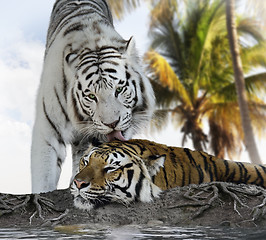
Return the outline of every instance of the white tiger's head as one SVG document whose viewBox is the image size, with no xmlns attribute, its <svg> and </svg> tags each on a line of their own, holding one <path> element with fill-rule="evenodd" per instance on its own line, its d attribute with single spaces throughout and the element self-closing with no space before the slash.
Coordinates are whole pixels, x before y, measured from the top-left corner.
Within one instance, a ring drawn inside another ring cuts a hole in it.
<svg viewBox="0 0 266 240">
<path fill-rule="evenodd" d="M 161 191 L 152 181 L 152 176 L 156 175 L 162 165 L 163 167 L 164 158 L 159 158 L 155 160 L 151 160 L 149 166 L 146 166 L 144 162 L 131 148 L 126 146 L 120 147 L 121 142 L 115 141 L 114 142 L 101 145 L 101 146 L 92 148 L 92 151 L 88 150 L 80 160 L 79 172 L 75 177 L 72 185 L 71 186 L 71 191 L 74 196 L 74 204 L 77 208 L 89 210 L 98 205 L 108 202 L 117 202 L 126 204 L 138 200 L 144 202 L 149 202 L 153 200 L 153 198 L 158 197 Z"/>
<path fill-rule="evenodd" d="M 65 62 L 68 74 L 74 78 L 74 85 L 71 90 L 71 94 L 73 113 L 73 118 L 78 128 L 84 130 L 85 134 L 96 137 L 104 142 L 116 139 L 123 140 L 129 139 L 140 129 L 146 126 L 152 115 L 154 104 L 154 94 L 150 83 L 143 73 L 138 59 L 136 56 L 134 42 L 130 39 L 129 41 L 125 41 L 123 47 L 103 46 L 96 50 L 92 50 L 85 47 L 77 51 L 71 46 L 65 52 Z"/>
</svg>

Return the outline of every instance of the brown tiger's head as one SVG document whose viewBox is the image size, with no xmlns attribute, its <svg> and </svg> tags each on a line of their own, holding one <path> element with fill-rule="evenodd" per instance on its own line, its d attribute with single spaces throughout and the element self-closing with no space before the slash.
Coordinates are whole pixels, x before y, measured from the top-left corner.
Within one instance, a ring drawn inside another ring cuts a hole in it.
<svg viewBox="0 0 266 240">
<path fill-rule="evenodd" d="M 74 196 L 74 205 L 79 208 L 84 209 L 90 209 L 99 204 L 110 201 L 114 201 L 124 203 L 126 204 L 133 201 L 138 200 L 145 202 L 150 202 L 153 198 L 158 196 L 161 190 L 153 183 L 151 177 L 157 173 L 164 163 L 164 157 L 153 158 L 149 160 L 149 166 L 145 165 L 144 160 L 129 148 L 123 147 L 118 147 L 119 143 L 112 143 L 104 144 L 99 147 L 94 148 L 89 152 L 84 155 L 80 161 L 80 172 L 76 175 L 71 188 L 72 193 Z"/>
</svg>

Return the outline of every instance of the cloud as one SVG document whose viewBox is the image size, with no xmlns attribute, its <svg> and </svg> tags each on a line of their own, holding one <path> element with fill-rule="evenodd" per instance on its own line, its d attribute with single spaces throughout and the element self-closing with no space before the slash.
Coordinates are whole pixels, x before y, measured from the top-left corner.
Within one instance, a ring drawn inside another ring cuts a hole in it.
<svg viewBox="0 0 266 240">
<path fill-rule="evenodd" d="M 0 139 L 0 154 L 1 158 L 0 162 L 1 166 L 0 177 L 0 192 L 13 193 L 30 193 L 31 189 L 30 170 L 30 157 L 31 133 L 34 120 L 35 105 L 35 101 L 39 84 L 42 69 L 44 52 L 45 48 L 43 43 L 39 41 L 29 41 L 24 38 L 22 34 L 17 34 L 17 41 L 13 43 L 4 49 L 0 49 Z M 63 175 L 58 188 L 64 188 L 68 187 L 69 179 L 72 170 L 70 158 L 63 167 Z"/>
<path fill-rule="evenodd" d="M 5 1 L 5 3 L 1 5 L 0 12 L 1 18 L 5 21 L 0 21 L 0 28 L 2 35 L 1 34 L 0 44 L 1 48 L 6 46 L 6 45 L 10 44 L 10 41 L 16 41 L 17 31 L 18 33 L 21 29 L 23 32 L 26 40 L 37 39 L 44 41 L 46 37 L 46 33 L 48 26 L 50 14 L 55 0 L 36 1 L 36 0 L 14 0 L 10 1 Z"/>
<path fill-rule="evenodd" d="M 31 124 L 32 123 L 34 108 L 35 97 L 40 77 L 42 65 L 44 50 L 43 44 L 36 42 L 26 42 L 22 40 L 11 46 L 15 51 L 7 49 L 3 54 L 3 50 L 1 51 L 0 64 L 0 114 L 7 115 L 10 117 L 14 117 L 18 120 Z"/>
<path fill-rule="evenodd" d="M 40 78 L 44 52 L 45 37 L 49 21 L 50 13 L 54 0 L 39 1 L 33 0 L 12 0 L 3 4 L 0 10 L 1 17 L 6 21 L 0 21 L 0 30 L 2 33 L 0 40 L 0 147 L 1 164 L 0 179 L 0 192 L 17 193 L 21 193 L 30 192 L 31 188 L 30 175 L 30 157 L 31 131 L 34 119 L 35 100 Z"/>
<path fill-rule="evenodd" d="M 149 47 L 148 40 L 148 28 L 149 20 L 148 16 L 149 10 L 146 3 L 141 2 L 141 6 L 132 12 L 127 14 L 126 18 L 125 18 L 121 21 L 114 20 L 114 25 L 116 29 L 116 30 L 124 39 L 128 39 L 133 36 L 135 40 L 137 49 L 138 49 L 140 55 L 142 55 L 146 52 Z M 138 24 L 135 24 L 137 20 Z"/>
<path fill-rule="evenodd" d="M 26 124 L 22 122 L 17 121 L 4 115 L 0 115 L 0 143 L 1 147 L 0 149 L 1 163 L 0 186 L 0 192 L 9 193 L 30 193 L 31 188 L 30 177 L 30 150 L 31 128 Z"/>
<path fill-rule="evenodd" d="M 34 117 L 35 97 L 39 83 L 42 65 L 44 50 L 44 45 L 39 42 L 28 42 L 21 37 L 6 49 L 1 49 L 0 66 L 0 149 L 1 163 L 0 186 L 0 192 L 11 192 L 21 193 L 30 191 L 30 155 L 31 133 L 31 129 Z"/>
</svg>

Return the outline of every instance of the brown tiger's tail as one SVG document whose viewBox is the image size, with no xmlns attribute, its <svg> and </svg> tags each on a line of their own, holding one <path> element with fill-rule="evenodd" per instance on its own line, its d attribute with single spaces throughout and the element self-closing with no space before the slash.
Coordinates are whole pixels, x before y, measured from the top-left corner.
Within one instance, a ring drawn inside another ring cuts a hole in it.
<svg viewBox="0 0 266 240">
<path fill-rule="evenodd" d="M 248 163 L 238 162 L 221 159 L 215 158 L 213 158 L 216 166 L 212 168 L 212 172 L 215 176 L 216 180 L 219 181 L 238 183 L 254 184 L 266 188 L 266 166 Z"/>
</svg>

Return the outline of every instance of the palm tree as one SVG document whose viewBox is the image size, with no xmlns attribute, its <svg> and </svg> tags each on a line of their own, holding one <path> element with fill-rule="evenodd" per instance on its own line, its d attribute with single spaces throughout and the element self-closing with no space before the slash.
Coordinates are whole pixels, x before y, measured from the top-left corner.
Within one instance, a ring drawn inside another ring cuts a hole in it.
<svg viewBox="0 0 266 240">
<path fill-rule="evenodd" d="M 165 0 L 157 2 L 151 14 L 150 36 L 152 40 L 151 49 L 145 56 L 151 72 L 151 77 L 157 97 L 157 101 L 159 108 L 158 112 L 165 116 L 171 112 L 172 120 L 182 125 L 183 139 L 183 145 L 188 137 L 191 137 L 195 149 L 200 150 L 204 149 L 210 140 L 210 146 L 217 156 L 223 157 L 226 152 L 230 155 L 241 148 L 241 142 L 243 142 L 243 132 L 241 126 L 241 122 L 234 83 L 233 70 L 229 48 L 225 20 L 225 4 L 223 0 L 205 1 L 183 1 L 183 5 L 171 3 L 177 1 Z M 265 56 L 262 56 L 262 49 L 265 53 L 265 43 L 250 19 L 240 19 L 238 23 L 238 29 L 242 38 L 243 69 L 247 73 L 256 65 L 265 65 L 266 61 Z M 262 131 L 265 126 L 265 114 L 266 104 L 257 96 L 258 90 L 265 90 L 266 72 L 259 74 L 250 75 L 246 80 L 246 88 L 248 92 L 248 101 L 252 120 L 256 119 L 253 123 L 257 130 Z M 247 45 L 244 36 L 252 37 L 256 43 L 254 46 Z M 208 122 L 209 134 L 204 133 L 204 124 Z"/>
<path fill-rule="evenodd" d="M 233 78 L 233 70 L 231 64 L 229 49 L 227 42 L 224 16 L 225 10 L 222 1 L 214 1 L 213 5 L 209 1 L 155 0 L 145 0 L 152 5 L 151 18 L 151 32 L 162 31 L 160 35 L 167 34 L 163 41 L 159 35 L 153 37 L 153 47 L 160 51 L 151 50 L 145 55 L 153 74 L 152 78 L 159 108 L 156 115 L 160 114 L 161 118 L 156 118 L 158 128 L 166 120 L 162 117 L 171 114 L 174 123 L 178 122 L 182 127 L 184 144 L 187 138 L 191 136 L 195 149 L 203 149 L 209 140 L 211 148 L 217 156 L 223 157 L 226 151 L 229 155 L 242 148 L 240 144 L 243 139 L 240 117 L 235 113 L 239 112 Z M 266 66 L 265 51 L 265 42 L 263 45 L 261 35 L 257 30 L 252 20 L 244 19 L 238 22 L 238 30 L 242 33 L 252 36 L 259 43 L 252 47 L 242 47 L 247 43 L 243 40 L 241 50 L 245 73 L 249 72 L 252 67 L 261 66 Z M 246 87 L 248 91 L 250 113 L 255 130 L 261 132 L 265 126 L 265 103 L 257 95 L 260 90 L 265 91 L 265 83 L 266 75 L 265 72 L 245 77 Z M 118 18 L 122 18 L 126 12 L 134 9 L 139 6 L 140 0 L 107 0 Z M 204 132 L 202 119 L 209 126 L 209 138 Z M 191 68 L 194 57 L 198 62 L 198 72 Z M 176 59 L 182 60 L 182 55 L 187 61 L 175 63 Z M 197 41 L 193 41 L 193 33 Z M 177 18 L 181 20 L 174 23 Z M 197 12 L 197 6 L 201 6 Z M 165 48 L 163 44 L 170 46 Z"/>
<path fill-rule="evenodd" d="M 266 1 L 256 0 L 245 0 L 244 3 L 245 3 L 245 7 L 244 9 L 248 12 L 251 17 L 256 17 L 254 18 L 258 19 L 260 25 L 264 34 L 265 37 L 266 35 L 266 14 L 265 16 L 266 10 Z"/>
<path fill-rule="evenodd" d="M 226 19 L 228 35 L 234 70 L 235 83 L 237 92 L 239 106 L 241 118 L 242 125 L 244 133 L 244 140 L 246 148 L 249 154 L 250 160 L 255 163 L 260 164 L 262 163 L 259 155 L 254 136 L 249 115 L 248 102 L 246 93 L 245 88 L 245 83 L 239 49 L 237 36 L 237 32 L 235 24 L 235 4 L 234 0 L 226 0 Z"/>
<path fill-rule="evenodd" d="M 136 8 L 140 5 L 140 1 L 138 0 L 108 0 L 108 3 L 110 7 L 112 12 L 117 19 L 122 19 L 124 16 L 126 12 L 130 12 L 132 10 Z"/>
</svg>

